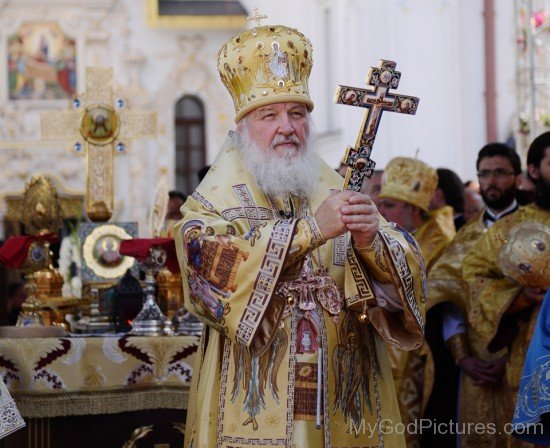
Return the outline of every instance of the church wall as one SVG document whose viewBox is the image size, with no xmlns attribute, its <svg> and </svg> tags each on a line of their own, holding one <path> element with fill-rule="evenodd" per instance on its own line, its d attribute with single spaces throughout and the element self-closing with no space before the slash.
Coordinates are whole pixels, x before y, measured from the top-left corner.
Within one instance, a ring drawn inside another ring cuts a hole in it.
<svg viewBox="0 0 550 448">
<path fill-rule="evenodd" d="M 262 1 L 243 1 L 250 7 L 257 6 L 275 22 L 281 22 L 298 28 L 311 38 L 314 48 L 314 66 L 311 83 L 315 108 L 313 115 L 320 138 L 319 146 L 323 157 L 336 167 L 346 146 L 355 144 L 363 111 L 331 103 L 338 83 L 363 87 L 369 67 L 377 64 L 380 58 L 395 60 L 402 75 L 398 91 L 421 98 L 417 115 L 413 117 L 387 113 L 383 116 L 372 155 L 381 169 L 393 157 L 399 155 L 414 156 L 419 148 L 419 157 L 436 167 L 450 167 L 466 180 L 474 177 L 477 151 L 486 143 L 483 0 L 341 0 L 332 2 L 325 0 L 304 0 L 300 2 L 274 2 Z M 514 31 L 513 2 L 499 2 L 495 3 L 496 14 L 498 138 L 507 139 L 511 118 L 515 112 L 514 83 Z M 334 35 L 327 39 L 322 10 L 328 10 L 334 22 L 330 29 Z M 335 50 L 327 55 L 325 49 L 327 40 L 331 41 Z M 327 109 L 331 109 L 334 125 L 329 125 Z"/>
<path fill-rule="evenodd" d="M 496 50 L 497 82 L 496 87 L 498 137 L 500 141 L 506 141 L 510 136 L 512 132 L 516 132 L 518 124 L 517 115 L 516 61 L 516 50 L 517 46 L 516 41 L 516 20 L 513 1 L 503 2 L 497 1 L 497 9 L 495 18 L 496 26 L 496 38 L 495 36 Z"/>
<path fill-rule="evenodd" d="M 332 104 L 337 83 L 363 87 L 369 67 L 381 58 L 394 59 L 402 75 L 398 92 L 420 97 L 421 103 L 416 117 L 384 113 L 372 156 L 381 168 L 396 155 L 414 156 L 418 148 L 420 158 L 435 166 L 452 167 L 465 179 L 473 178 L 475 155 L 485 141 L 483 18 L 483 0 L 278 0 L 241 0 L 249 11 L 256 7 L 269 16 L 268 23 L 279 23 L 298 28 L 311 39 L 314 47 L 314 65 L 310 87 L 315 106 L 313 117 L 319 136 L 318 146 L 321 154 L 331 165 L 337 166 L 346 146 L 354 145 L 363 112 L 357 108 Z M 213 161 L 229 129 L 233 128 L 233 105 L 219 78 L 216 67 L 216 57 L 219 47 L 236 31 L 193 29 L 149 28 L 145 23 L 144 0 L 21 0 L 17 2 L 0 2 L 0 142 L 0 195 L 22 190 L 33 173 L 55 174 L 68 191 L 85 194 L 84 157 L 71 151 L 69 141 L 40 142 L 40 111 L 67 108 L 68 101 L 6 100 L 6 39 L 23 21 L 56 20 L 67 34 L 76 40 L 78 56 L 78 93 L 84 90 L 84 70 L 87 65 L 110 65 L 114 67 L 114 91 L 129 100 L 130 107 L 157 111 L 159 125 L 157 138 L 132 141 L 125 155 L 116 157 L 116 210 L 114 220 L 138 220 L 142 234 L 147 234 L 147 217 L 158 179 L 164 176 L 171 188 L 175 185 L 174 110 L 176 101 L 184 95 L 197 95 L 206 106 L 207 163 Z M 507 137 L 514 110 L 514 38 L 512 2 L 496 2 L 498 134 L 501 140 Z M 0 199 L 0 218 L 5 212 L 5 202 Z"/>
</svg>

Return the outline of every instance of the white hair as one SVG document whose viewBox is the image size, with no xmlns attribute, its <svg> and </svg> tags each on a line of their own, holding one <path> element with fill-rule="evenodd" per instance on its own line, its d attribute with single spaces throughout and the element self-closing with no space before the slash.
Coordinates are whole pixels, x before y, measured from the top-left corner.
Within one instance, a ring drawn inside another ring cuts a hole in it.
<svg viewBox="0 0 550 448">
<path fill-rule="evenodd" d="M 309 132 L 306 138 L 305 146 L 301 144 L 295 133 L 288 137 L 277 134 L 270 145 L 270 150 L 266 153 L 259 147 L 258 143 L 251 138 L 246 116 L 240 121 L 237 131 L 237 145 L 242 156 L 243 163 L 264 193 L 271 196 L 283 196 L 289 193 L 302 198 L 308 198 L 313 192 L 317 183 L 319 167 L 319 158 L 314 154 L 313 147 L 315 143 L 313 135 L 311 118 L 308 113 Z M 290 140 L 298 145 L 297 149 L 284 149 L 279 155 L 274 149 L 275 145 L 285 140 Z"/>
</svg>

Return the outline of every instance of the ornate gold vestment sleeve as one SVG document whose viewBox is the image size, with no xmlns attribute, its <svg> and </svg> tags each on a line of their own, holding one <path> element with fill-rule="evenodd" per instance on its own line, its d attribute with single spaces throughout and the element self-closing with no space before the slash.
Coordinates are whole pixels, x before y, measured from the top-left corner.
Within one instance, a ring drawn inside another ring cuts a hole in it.
<svg viewBox="0 0 550 448">
<path fill-rule="evenodd" d="M 326 242 L 326 240 L 319 229 L 314 217 L 308 216 L 306 218 L 298 220 L 292 240 L 292 243 L 285 261 L 283 267 L 284 270 L 291 268 L 299 270 L 302 262 L 307 252 L 312 251 L 316 249 Z"/>
<path fill-rule="evenodd" d="M 367 309 L 368 318 L 378 332 L 388 343 L 402 350 L 412 350 L 422 346 L 425 311 L 425 270 L 421 253 L 417 246 L 415 241 L 409 234 L 405 234 L 382 221 L 379 232 L 372 248 L 360 249 L 359 254 L 365 265 L 367 274 L 376 282 L 381 284 L 385 293 L 394 295 L 402 304 L 403 310 L 395 312 L 391 312 L 379 306 L 372 306 Z"/>
<path fill-rule="evenodd" d="M 279 221 L 271 220 L 251 229 L 240 228 L 219 216 L 211 205 L 207 206 L 191 196 L 182 209 L 184 217 L 175 227 L 175 241 L 183 281 L 185 306 L 191 312 L 233 341 L 244 347 L 253 355 L 261 354 L 269 345 L 277 330 L 286 301 L 275 294 L 275 285 L 283 270 L 283 265 L 292 242 L 297 221 Z"/>
<path fill-rule="evenodd" d="M 450 302 L 457 306 L 463 313 L 466 319 L 467 296 L 469 293 L 468 284 L 463 280 L 462 273 L 462 264 L 467 253 L 473 248 L 485 229 L 480 214 L 460 229 L 451 243 L 443 249 L 439 258 L 434 263 L 429 271 L 428 278 L 428 295 L 427 306 L 428 310 L 439 303 L 446 302 Z"/>
<path fill-rule="evenodd" d="M 450 206 L 445 206 L 430 213 L 429 220 L 414 233 L 414 237 L 418 241 L 424 255 L 425 264 L 428 271 L 430 271 L 432 265 L 439 257 L 444 247 L 452 241 L 456 233 L 453 220 L 453 212 Z"/>
<path fill-rule="evenodd" d="M 354 244 L 355 249 L 359 254 L 361 258 L 367 265 L 369 274 L 375 281 L 386 284 L 391 282 L 390 270 L 387 266 L 387 262 L 384 250 L 382 239 L 378 232 L 372 244 L 368 247 L 359 247 Z"/>
</svg>

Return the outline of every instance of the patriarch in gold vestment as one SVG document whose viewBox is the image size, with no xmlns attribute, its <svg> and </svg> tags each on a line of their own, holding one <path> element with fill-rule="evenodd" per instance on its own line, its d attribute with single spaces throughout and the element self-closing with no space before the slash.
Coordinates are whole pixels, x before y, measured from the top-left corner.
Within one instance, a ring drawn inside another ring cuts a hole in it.
<svg viewBox="0 0 550 448">
<path fill-rule="evenodd" d="M 420 250 L 411 234 L 381 219 L 367 196 L 358 193 L 333 191 L 341 188 L 342 178 L 315 155 L 309 146 L 309 113 L 313 107 L 307 84 L 312 62 L 311 43 L 298 31 L 280 25 L 256 27 L 231 38 L 219 52 L 218 67 L 223 82 L 233 96 L 236 112 L 237 132 L 230 134 L 207 175 L 182 208 L 183 218 L 175 227 L 175 237 L 183 280 L 186 308 L 206 323 L 191 386 L 184 446 L 196 448 L 260 446 L 265 447 L 405 447 L 404 438 L 395 427 L 400 420 L 387 349 L 388 344 L 409 351 L 422 345 L 425 271 Z M 378 229 L 368 244 L 358 244 L 362 229 Z M 328 221 L 323 211 L 336 209 Z"/>
</svg>

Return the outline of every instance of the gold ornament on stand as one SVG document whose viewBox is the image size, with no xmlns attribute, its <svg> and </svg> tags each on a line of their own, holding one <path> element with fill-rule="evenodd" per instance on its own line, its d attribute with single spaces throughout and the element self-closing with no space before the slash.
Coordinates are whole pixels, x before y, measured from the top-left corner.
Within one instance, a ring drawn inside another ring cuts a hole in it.
<svg viewBox="0 0 550 448">
<path fill-rule="evenodd" d="M 26 273 L 28 297 L 22 305 L 22 312 L 18 318 L 17 325 L 22 326 L 33 324 L 44 324 L 39 312 L 44 306 L 44 299 L 50 297 L 61 297 L 61 289 L 63 285 L 63 277 L 51 264 L 50 242 L 46 235 L 56 234 L 62 225 L 61 210 L 57 193 L 50 180 L 43 176 L 32 177 L 26 188 L 23 200 L 23 212 L 22 221 L 28 236 L 41 237 L 30 244 L 26 260 L 21 269 Z"/>
<path fill-rule="evenodd" d="M 86 72 L 86 92 L 73 99 L 69 111 L 43 112 L 41 119 L 42 138 L 55 139 L 63 138 L 70 139 L 73 148 L 77 153 L 86 153 L 86 212 L 89 219 L 94 222 L 105 222 L 112 216 L 114 207 L 114 153 L 125 153 L 132 139 L 144 137 L 152 137 L 156 135 L 157 121 L 155 112 L 141 112 L 129 110 L 125 99 L 115 97 L 113 89 L 113 69 L 109 67 L 87 67 Z"/>
</svg>

